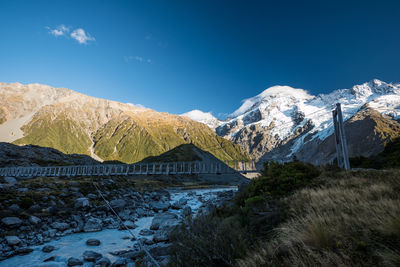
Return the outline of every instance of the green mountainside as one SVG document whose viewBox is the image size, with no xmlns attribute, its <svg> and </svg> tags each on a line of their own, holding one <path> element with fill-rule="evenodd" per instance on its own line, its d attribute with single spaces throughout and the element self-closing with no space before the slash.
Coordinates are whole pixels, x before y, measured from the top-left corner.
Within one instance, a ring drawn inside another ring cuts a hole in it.
<svg viewBox="0 0 400 267">
<path fill-rule="evenodd" d="M 15 144 L 21 145 L 22 144 L 29 144 L 54 148 L 64 153 L 69 154 L 77 153 L 78 154 L 88 154 L 88 149 L 91 142 L 89 136 L 85 133 L 83 128 L 75 121 L 63 115 L 61 115 L 54 120 L 50 120 L 45 117 L 37 116 L 28 124 L 23 126 L 22 129 L 25 133 L 24 137 L 13 142 Z"/>
<path fill-rule="evenodd" d="M 104 159 L 111 160 L 120 160 L 124 162 L 136 162 L 150 156 L 157 156 L 178 146 L 183 144 L 192 143 L 196 146 L 202 149 L 210 152 L 222 161 L 237 159 L 248 159 L 248 156 L 242 152 L 238 146 L 218 136 L 206 125 L 173 115 L 167 114 L 160 114 L 161 118 L 157 118 L 156 114 L 151 114 L 146 118 L 133 118 L 127 115 L 112 119 L 101 128 L 93 135 L 95 144 L 94 149 L 96 154 Z"/>
<path fill-rule="evenodd" d="M 209 152 L 222 161 L 241 160 L 249 160 L 248 153 L 241 150 L 239 146 L 219 136 L 208 126 L 185 117 L 138 107 L 131 105 L 92 97 L 77 93 L 67 89 L 50 87 L 41 85 L 1 84 L 3 97 L 0 101 L 0 123 L 8 120 L 17 122 L 24 118 L 29 118 L 19 127 L 23 133 L 15 138 L 11 143 L 19 145 L 35 145 L 54 148 L 66 154 L 76 153 L 89 155 L 96 159 L 101 159 L 107 161 L 119 161 L 127 163 L 134 163 L 151 156 L 157 156 L 183 144 L 192 144 L 201 149 Z M 6 131 L 17 133 L 17 129 L 10 130 Z"/>
</svg>

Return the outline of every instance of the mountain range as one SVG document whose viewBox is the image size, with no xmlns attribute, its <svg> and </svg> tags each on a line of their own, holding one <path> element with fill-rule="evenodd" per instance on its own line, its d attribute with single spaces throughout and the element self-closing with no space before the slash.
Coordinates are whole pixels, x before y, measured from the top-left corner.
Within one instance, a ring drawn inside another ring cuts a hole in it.
<svg viewBox="0 0 400 267">
<path fill-rule="evenodd" d="M 240 107 L 228 116 L 227 120 L 214 123 L 214 128 L 219 135 L 238 144 L 250 154 L 255 159 L 261 163 L 268 160 L 283 161 L 290 160 L 294 158 L 316 164 L 325 164 L 333 161 L 336 156 L 332 115 L 332 111 L 337 103 L 341 103 L 344 116 L 346 137 L 348 141 L 350 157 L 370 156 L 381 152 L 388 141 L 392 140 L 400 135 L 400 84 L 391 84 L 375 79 L 360 85 L 356 85 L 349 89 L 339 89 L 328 94 L 312 95 L 305 90 L 293 88 L 288 86 L 276 86 L 268 88 L 258 95 L 245 100 Z M 191 116 L 191 118 L 204 123 L 205 118 Z M 211 114 L 207 114 L 206 121 L 212 121 Z M 197 110 L 196 115 L 202 114 Z"/>
<path fill-rule="evenodd" d="M 54 148 L 66 154 L 76 153 L 89 155 L 96 160 L 117 160 L 128 163 L 137 162 L 150 156 L 157 156 L 182 144 L 191 143 L 197 147 L 211 153 L 219 159 L 224 161 L 248 159 L 248 154 L 230 141 L 217 135 L 214 130 L 203 124 L 186 117 L 156 111 L 149 109 L 88 96 L 63 88 L 55 88 L 41 84 L 0 83 L 0 141 L 21 145 L 35 145 Z"/>
<path fill-rule="evenodd" d="M 159 155 L 183 144 L 192 144 L 201 149 L 209 152 L 222 161 L 255 159 L 259 165 L 268 160 L 283 161 L 297 159 L 317 164 L 324 164 L 334 161 L 335 152 L 332 111 L 337 103 L 341 103 L 344 116 L 346 136 L 348 143 L 350 156 L 372 156 L 382 151 L 386 143 L 400 135 L 400 84 L 391 84 L 375 79 L 360 85 L 356 85 L 349 89 L 340 89 L 327 94 L 313 95 L 305 90 L 284 86 L 273 86 L 254 96 L 243 101 L 242 105 L 223 121 L 216 118 L 209 112 L 195 110 L 179 115 L 170 114 L 128 104 L 87 96 L 65 88 L 56 88 L 38 84 L 0 83 L 0 141 L 21 145 L 35 145 L 54 148 L 68 154 L 76 153 L 88 155 L 97 160 L 117 160 L 128 163 L 137 162 L 146 158 Z"/>
</svg>

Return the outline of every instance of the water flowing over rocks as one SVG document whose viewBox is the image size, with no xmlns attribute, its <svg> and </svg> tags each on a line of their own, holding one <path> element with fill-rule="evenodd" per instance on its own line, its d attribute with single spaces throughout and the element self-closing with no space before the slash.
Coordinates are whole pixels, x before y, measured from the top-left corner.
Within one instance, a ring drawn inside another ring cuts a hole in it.
<svg viewBox="0 0 400 267">
<path fill-rule="evenodd" d="M 74 199 L 70 204 L 51 193 L 51 186 L 44 183 L 41 191 L 46 192 L 40 200 L 35 200 L 28 209 L 33 215 L 26 217 L 6 217 L 1 220 L 3 226 L 0 231 L 5 237 L 0 239 L 0 265 L 13 266 L 73 266 L 86 265 L 89 261 L 95 266 L 123 266 L 145 256 L 138 243 L 139 239 L 160 263 L 167 263 L 169 247 L 168 242 L 170 233 L 185 217 L 208 213 L 216 206 L 220 205 L 234 196 L 234 190 L 227 188 L 180 190 L 181 189 L 137 192 L 131 189 L 123 188 L 112 190 L 104 190 L 105 197 L 111 199 L 110 204 L 117 212 L 122 221 L 113 214 L 97 194 L 93 193 L 83 194 L 81 190 L 66 190 L 62 193 L 66 196 L 71 195 Z M 17 231 L 18 235 L 5 235 L 10 230 Z M 129 228 L 136 238 L 132 238 L 125 227 Z M 47 216 L 40 215 L 43 211 L 47 212 Z"/>
</svg>

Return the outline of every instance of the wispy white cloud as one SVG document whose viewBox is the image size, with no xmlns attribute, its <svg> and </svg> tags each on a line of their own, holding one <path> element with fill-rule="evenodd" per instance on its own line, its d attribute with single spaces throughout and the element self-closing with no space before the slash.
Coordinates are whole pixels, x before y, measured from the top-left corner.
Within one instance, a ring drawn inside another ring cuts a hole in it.
<svg viewBox="0 0 400 267">
<path fill-rule="evenodd" d="M 82 28 L 78 28 L 74 29 L 71 33 L 71 27 L 66 26 L 62 24 L 53 29 L 49 27 L 45 27 L 48 31 L 48 33 L 56 37 L 63 36 L 67 38 L 71 37 L 71 38 L 75 40 L 79 43 L 82 44 L 86 44 L 90 41 L 95 41 L 95 38 L 93 37 L 83 29 Z"/>
<path fill-rule="evenodd" d="M 141 108 L 147 108 L 143 105 L 139 104 L 127 103 L 128 105 Z"/>
<path fill-rule="evenodd" d="M 88 33 L 86 33 L 84 29 L 80 28 L 78 28 L 73 31 L 70 36 L 81 44 L 87 44 L 88 41 L 95 41 L 95 38 L 93 37 Z"/>
<path fill-rule="evenodd" d="M 71 28 L 67 27 L 63 24 L 58 26 L 54 29 L 49 28 L 51 27 L 46 27 L 46 29 L 50 32 L 48 33 L 56 37 L 60 36 L 64 36 L 69 33 L 70 29 Z"/>
<path fill-rule="evenodd" d="M 143 58 L 139 56 L 135 56 L 135 58 L 134 59 L 140 62 L 143 62 L 145 60 Z"/>
<path fill-rule="evenodd" d="M 147 63 L 151 64 L 152 62 L 152 60 L 151 59 L 147 59 L 140 56 L 124 56 L 124 61 L 128 63 L 131 61 L 135 60 L 136 61 L 140 62 Z"/>
</svg>

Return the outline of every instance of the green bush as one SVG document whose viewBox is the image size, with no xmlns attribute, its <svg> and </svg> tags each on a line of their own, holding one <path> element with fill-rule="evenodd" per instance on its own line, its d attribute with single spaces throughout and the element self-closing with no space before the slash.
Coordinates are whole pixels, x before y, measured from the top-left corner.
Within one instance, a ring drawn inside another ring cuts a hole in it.
<svg viewBox="0 0 400 267">
<path fill-rule="evenodd" d="M 298 188 L 310 184 L 320 173 L 313 165 L 296 162 L 281 164 L 273 162 L 265 165 L 265 169 L 262 176 L 253 180 L 246 188 L 235 197 L 235 205 L 215 209 L 211 214 L 199 217 L 183 225 L 171 235 L 172 247 L 171 266 L 233 266 L 237 260 L 244 257 L 247 253 L 255 248 L 260 241 L 270 238 L 272 234 L 271 230 L 281 221 L 280 213 L 276 209 L 277 205 L 272 197 L 280 197 L 289 193 Z"/>
<path fill-rule="evenodd" d="M 268 197 L 266 196 L 279 197 L 284 196 L 299 188 L 303 187 L 311 183 L 314 178 L 320 175 L 320 172 L 317 168 L 310 164 L 295 161 L 295 162 L 284 163 L 270 162 L 265 163 L 265 168 L 261 176 L 253 180 L 245 190 L 239 194 L 236 200 L 236 204 L 240 206 L 245 205 L 247 200 L 254 197 Z"/>
</svg>

